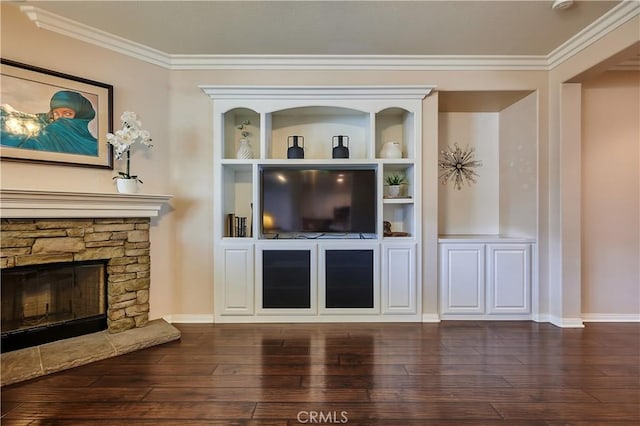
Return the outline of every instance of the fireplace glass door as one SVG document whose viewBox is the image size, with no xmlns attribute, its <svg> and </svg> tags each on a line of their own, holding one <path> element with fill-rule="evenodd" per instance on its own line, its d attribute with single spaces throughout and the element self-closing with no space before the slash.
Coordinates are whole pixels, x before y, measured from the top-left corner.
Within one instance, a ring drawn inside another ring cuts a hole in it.
<svg viewBox="0 0 640 426">
<path fill-rule="evenodd" d="M 10 268 L 2 270 L 1 293 L 1 316 L 2 352 L 31 346 L 95 331 L 106 328 L 106 264 L 102 261 L 92 261 Z"/>
</svg>

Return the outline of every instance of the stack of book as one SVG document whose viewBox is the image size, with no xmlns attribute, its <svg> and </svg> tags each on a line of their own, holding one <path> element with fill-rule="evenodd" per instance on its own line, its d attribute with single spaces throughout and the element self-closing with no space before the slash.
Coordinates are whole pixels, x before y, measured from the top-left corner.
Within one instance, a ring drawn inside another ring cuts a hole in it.
<svg viewBox="0 0 640 426">
<path fill-rule="evenodd" d="M 225 236 L 230 237 L 247 237 L 247 217 L 241 217 L 231 213 L 232 214 L 227 214 L 227 218 L 225 232 Z"/>
</svg>

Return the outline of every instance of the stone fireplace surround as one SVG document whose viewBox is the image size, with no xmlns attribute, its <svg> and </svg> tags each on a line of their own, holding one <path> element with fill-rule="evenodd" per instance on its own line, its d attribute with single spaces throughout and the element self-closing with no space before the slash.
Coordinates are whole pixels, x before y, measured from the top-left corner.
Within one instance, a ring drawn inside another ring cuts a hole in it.
<svg viewBox="0 0 640 426">
<path fill-rule="evenodd" d="M 86 219 L 82 218 L 56 219 L 9 219 L 1 218 L 0 224 L 2 246 L 0 261 L 0 268 L 5 269 L 22 266 L 85 261 L 90 260 L 103 260 L 107 262 L 107 323 L 109 332 L 116 333 L 133 328 L 145 326 L 148 322 L 149 302 L 150 268 L 149 218 L 128 218 Z"/>
<path fill-rule="evenodd" d="M 162 320 L 149 322 L 150 256 L 150 218 L 158 215 L 163 205 L 171 197 L 159 195 L 132 195 L 2 189 L 1 200 L 1 233 L 0 269 L 29 265 L 92 260 L 107 260 L 107 333 L 103 336 L 79 337 L 7 353 L 2 355 L 2 385 L 12 383 L 118 354 L 179 338 L 179 331 Z M 61 359 L 59 365 L 44 366 L 44 355 L 52 359 Z M 35 366 L 40 365 L 41 371 L 23 364 L 33 358 Z M 83 338 L 90 354 L 84 354 L 76 348 L 83 346 Z M 104 356 L 95 352 L 106 340 Z M 56 346 L 65 353 L 57 353 Z M 123 336 L 115 337 L 124 331 Z"/>
</svg>

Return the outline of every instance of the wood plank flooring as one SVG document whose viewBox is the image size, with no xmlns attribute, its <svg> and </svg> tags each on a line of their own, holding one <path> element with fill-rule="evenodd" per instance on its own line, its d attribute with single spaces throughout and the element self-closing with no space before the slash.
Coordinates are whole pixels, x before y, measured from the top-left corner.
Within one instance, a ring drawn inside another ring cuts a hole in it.
<svg viewBox="0 0 640 426">
<path fill-rule="evenodd" d="M 2 425 L 270 425 L 328 424 L 417 426 L 422 425 L 640 425 L 640 324 L 589 323 L 584 329 L 561 329 L 552 325 L 529 322 L 447 322 L 438 324 L 173 324 L 183 332 L 181 340 L 2 388 Z"/>
</svg>

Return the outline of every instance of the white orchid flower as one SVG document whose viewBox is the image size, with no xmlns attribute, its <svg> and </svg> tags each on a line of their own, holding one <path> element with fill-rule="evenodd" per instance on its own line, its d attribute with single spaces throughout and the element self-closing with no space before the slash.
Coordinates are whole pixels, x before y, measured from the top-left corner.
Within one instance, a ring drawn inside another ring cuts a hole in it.
<svg viewBox="0 0 640 426">
<path fill-rule="evenodd" d="M 150 132 L 142 129 L 142 124 L 135 113 L 130 111 L 126 111 L 121 114 L 122 128 L 112 133 L 107 133 L 106 138 L 108 143 L 113 146 L 114 152 L 114 157 L 119 160 L 126 157 L 127 163 L 126 172 L 118 172 L 123 177 L 137 179 L 137 176 L 132 176 L 129 169 L 130 159 L 130 150 L 132 145 L 136 143 L 140 143 L 151 148 L 151 137 Z"/>
</svg>

